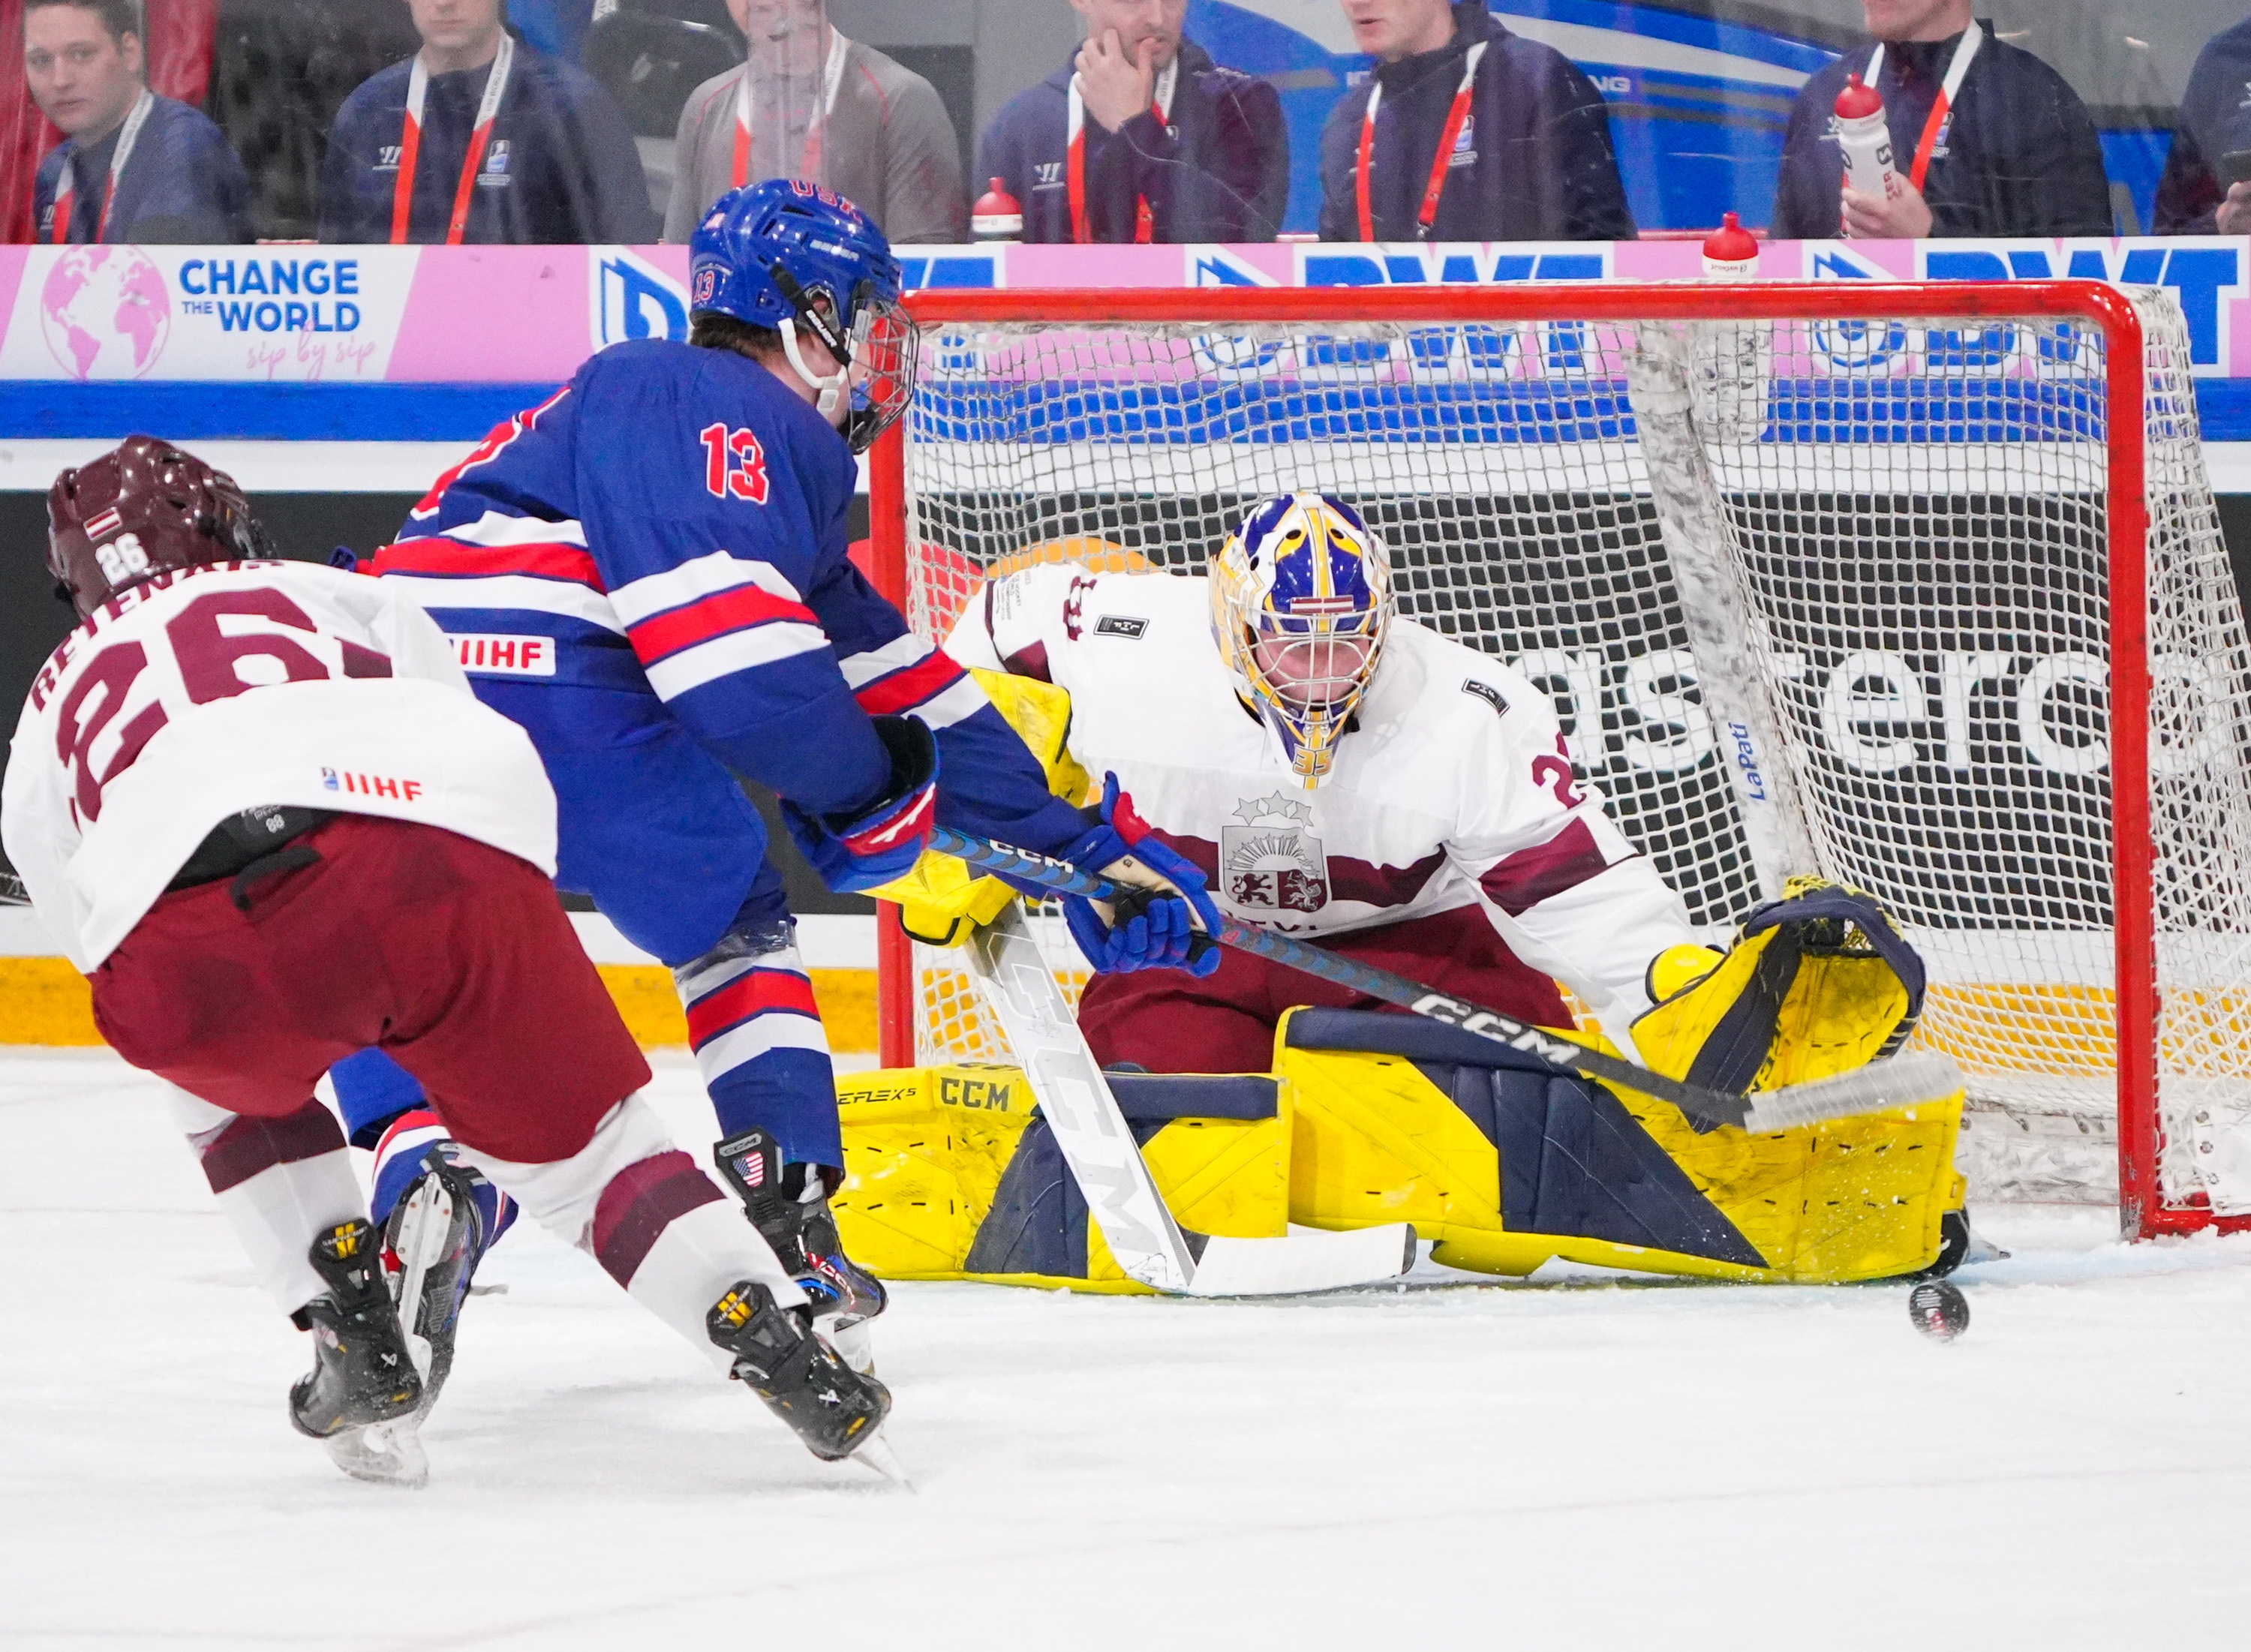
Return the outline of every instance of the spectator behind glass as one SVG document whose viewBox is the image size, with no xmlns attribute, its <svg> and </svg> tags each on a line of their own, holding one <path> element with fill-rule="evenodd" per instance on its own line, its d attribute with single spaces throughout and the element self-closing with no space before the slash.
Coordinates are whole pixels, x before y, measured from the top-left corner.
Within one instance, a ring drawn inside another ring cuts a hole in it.
<svg viewBox="0 0 2251 1652">
<path fill-rule="evenodd" d="M 413 59 L 373 75 L 347 99 L 335 120 L 322 177 L 320 238 L 328 242 L 571 244 L 651 241 L 659 229 L 634 141 L 609 94 L 576 66 L 519 46 L 501 24 L 502 0 L 408 0 L 422 48 Z M 424 86 L 419 121 L 410 120 L 408 106 L 419 83 Z"/>
<path fill-rule="evenodd" d="M 675 183 L 663 231 L 667 240 L 684 243 L 710 204 L 735 186 L 778 176 L 816 180 L 851 200 L 896 244 L 959 242 L 966 238 L 969 211 L 960 169 L 958 135 L 931 83 L 871 49 L 844 38 L 828 22 L 826 0 L 727 0 L 730 12 L 750 42 L 748 64 L 700 85 L 683 107 L 678 128 Z"/>
<path fill-rule="evenodd" d="M 2246 21 L 2211 39 L 2198 58 L 2181 104 L 2178 127 L 2156 197 L 2153 228 L 2158 235 L 2251 234 L 2251 21 Z M 2230 165 L 2231 154 L 2246 157 Z"/>
<path fill-rule="evenodd" d="M 1786 137 L 1770 232 L 1779 238 L 1834 238 L 1843 225 L 1853 238 L 2108 236 L 2113 232 L 2109 188 L 2097 135 L 2084 105 L 2060 74 L 2032 55 L 1994 37 L 1990 23 L 1972 23 L 1970 0 L 1862 0 L 1867 26 L 1883 58 L 1873 85 L 1882 98 L 1902 193 L 1888 203 L 1845 190 L 1833 108 L 1851 73 L 1867 79 L 1873 48 L 1856 46 L 1808 80 L 1797 97 Z M 1930 120 L 1944 84 L 1966 50 L 1970 54 L 1944 117 Z"/>
<path fill-rule="evenodd" d="M 152 92 L 146 83 L 144 51 L 131 0 L 28 0 L 24 16 L 24 62 L 30 96 L 66 140 L 41 162 L 34 183 L 34 220 L 38 239 L 58 243 L 239 243 L 252 239 L 247 179 L 219 129 L 196 108 Z"/>
<path fill-rule="evenodd" d="M 1346 241 L 1624 240 L 1637 236 L 1611 143 L 1606 105 L 1589 79 L 1556 50 L 1507 33 L 1479 0 L 1340 0 L 1358 47 L 1379 60 L 1375 71 L 1333 109 L 1322 135 L 1322 238 Z"/>
<path fill-rule="evenodd" d="M 508 0 L 507 15 L 509 23 L 530 46 L 576 65 L 579 61 L 584 38 L 592 19 L 595 0 Z"/>
<path fill-rule="evenodd" d="M 1276 90 L 1262 79 L 1216 66 L 1207 52 L 1181 34 L 1187 0 L 1070 0 L 1086 20 L 1086 40 L 1070 64 L 1007 104 L 982 135 L 976 180 L 996 177 L 1022 207 L 1027 242 L 1173 243 L 1272 240 L 1287 203 L 1290 165 L 1286 129 Z"/>
</svg>

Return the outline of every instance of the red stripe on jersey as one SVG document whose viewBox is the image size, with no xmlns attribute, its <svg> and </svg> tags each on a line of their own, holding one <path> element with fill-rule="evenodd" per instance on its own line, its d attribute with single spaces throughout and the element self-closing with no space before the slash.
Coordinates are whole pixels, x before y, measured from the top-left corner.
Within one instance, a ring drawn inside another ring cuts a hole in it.
<svg viewBox="0 0 2251 1652">
<path fill-rule="evenodd" d="M 1516 853 L 1486 870 L 1479 882 L 1495 904 L 1512 916 L 1520 916 L 1543 901 L 1587 881 L 1606 870 L 1608 863 L 1585 821 L 1574 819 L 1549 842 Z"/>
<path fill-rule="evenodd" d="M 607 592 L 595 561 L 584 548 L 556 543 L 487 547 L 470 545 L 442 536 L 402 541 L 377 550 L 374 561 L 377 574 L 428 574 L 450 577 L 488 577 L 520 575 L 567 581 Z"/>
<path fill-rule="evenodd" d="M 629 626 L 628 635 L 639 658 L 647 665 L 718 635 L 776 621 L 786 621 L 818 625 L 817 618 L 807 606 L 752 586 L 734 587 Z"/>
<path fill-rule="evenodd" d="M 755 970 L 696 1001 L 686 1010 L 692 1047 L 700 1047 L 713 1037 L 758 1014 L 777 1010 L 819 1018 L 819 1011 L 807 978 L 782 971 Z"/>
<path fill-rule="evenodd" d="M 854 698 L 869 715 L 898 715 L 921 705 L 952 686 L 966 674 L 944 653 L 933 652 L 923 660 L 858 689 Z"/>
</svg>

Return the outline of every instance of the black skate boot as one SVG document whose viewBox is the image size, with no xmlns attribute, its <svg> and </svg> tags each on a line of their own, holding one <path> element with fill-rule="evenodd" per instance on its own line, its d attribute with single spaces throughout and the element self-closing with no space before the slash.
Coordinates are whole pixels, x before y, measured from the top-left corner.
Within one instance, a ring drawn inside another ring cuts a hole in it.
<svg viewBox="0 0 2251 1652">
<path fill-rule="evenodd" d="M 745 1201 L 749 1218 L 811 1301 L 816 1327 L 858 1372 L 870 1373 L 874 1365 L 868 1324 L 888 1304 L 884 1287 L 845 1255 L 828 1201 L 829 1189 L 818 1165 L 782 1165 L 778 1144 L 765 1132 L 754 1130 L 718 1144 L 714 1153 L 720 1168 Z"/>
<path fill-rule="evenodd" d="M 315 1365 L 290 1392 L 290 1418 L 298 1431 L 322 1441 L 340 1468 L 359 1478 L 418 1485 L 426 1477 L 426 1465 L 412 1430 L 424 1389 L 381 1271 L 374 1231 L 366 1221 L 355 1220 L 332 1228 L 314 1241 L 308 1260 L 330 1289 L 298 1310 L 292 1318 L 313 1336 Z"/>
<path fill-rule="evenodd" d="M 855 1372 L 812 1329 L 807 1310 L 779 1308 L 766 1287 L 747 1280 L 734 1285 L 707 1315 L 707 1331 L 713 1344 L 734 1357 L 731 1375 L 746 1383 L 819 1459 L 835 1462 L 862 1452 L 878 1471 L 896 1477 L 896 1470 L 877 1436 L 891 1406 L 889 1392 L 880 1381 Z"/>
<path fill-rule="evenodd" d="M 393 1206 L 384 1227 L 384 1264 L 408 1347 L 424 1376 L 419 1414 L 427 1416 L 451 1372 L 460 1317 L 476 1266 L 497 1234 L 509 1205 L 504 1195 L 476 1171 L 448 1160 L 440 1146 L 433 1146 L 422 1157 L 422 1173 Z"/>
</svg>

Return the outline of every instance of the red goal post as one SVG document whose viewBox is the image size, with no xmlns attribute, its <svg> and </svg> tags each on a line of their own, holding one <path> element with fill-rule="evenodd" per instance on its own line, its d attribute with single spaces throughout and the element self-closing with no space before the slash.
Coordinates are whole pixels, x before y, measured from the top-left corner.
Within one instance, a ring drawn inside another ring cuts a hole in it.
<svg viewBox="0 0 2251 1652">
<path fill-rule="evenodd" d="M 1408 287 L 926 292 L 912 296 L 909 308 L 925 331 L 925 382 L 915 409 L 879 442 L 871 455 L 870 503 L 876 584 L 929 634 L 937 628 L 917 586 L 918 566 L 937 554 L 910 548 L 944 543 L 944 564 L 972 571 L 1017 550 L 1010 515 L 1042 486 L 1048 470 L 1029 462 L 1044 436 L 982 431 L 974 488 L 934 480 L 942 466 L 922 456 L 966 439 L 947 424 L 953 396 L 962 407 L 1003 381 L 1012 397 L 1049 397 L 1075 385 L 1088 425 L 1139 432 L 1115 444 L 1120 467 L 1114 479 L 1081 477 L 1027 520 L 1065 526 L 1100 501 L 1102 520 L 1113 524 L 1147 493 L 1146 472 L 1134 472 L 1133 443 L 1174 441 L 1181 421 L 1201 417 L 1198 396 L 1208 397 L 1215 425 L 1208 438 L 1181 447 L 1198 506 L 1241 497 L 1253 469 L 1244 457 L 1240 414 L 1246 397 L 1268 397 L 1273 386 L 1212 387 L 1207 356 L 1196 356 L 1214 336 L 1245 341 L 1252 356 L 1389 363 L 1354 388 L 1349 364 L 1337 372 L 1303 370 L 1304 383 L 1287 379 L 1290 369 L 1279 370 L 1307 428 L 1334 421 L 1339 396 L 1306 386 L 1345 384 L 1341 400 L 1357 404 L 1361 445 L 1323 426 L 1321 439 L 1305 443 L 1306 463 L 1335 462 L 1340 453 L 1364 458 L 1388 443 L 1409 444 L 1389 458 L 1403 472 L 1449 442 L 1449 418 L 1488 421 L 1450 458 L 1518 464 L 1555 458 L 1571 485 L 1539 480 L 1540 508 L 1486 529 L 1470 563 L 1465 598 L 1458 547 L 1432 551 L 1445 564 L 1429 584 L 1443 610 L 1458 619 L 1493 591 L 1506 591 L 1518 565 L 1512 546 L 1538 544 L 1542 566 L 1601 570 L 1617 563 L 1614 528 L 1591 530 L 1560 550 L 1546 523 L 1561 498 L 1583 516 L 1590 499 L 1596 516 L 1630 490 L 1600 464 L 1616 464 L 1617 420 L 1631 413 L 1647 446 L 1652 416 L 1640 407 L 1645 397 L 1638 382 L 1629 392 L 1613 365 L 1591 364 L 1617 352 L 1658 349 L 1667 335 L 1679 341 L 1690 397 L 1704 397 L 1684 421 L 1709 454 L 1731 456 L 1735 480 L 1714 461 L 1715 487 L 1707 491 L 1724 512 L 1735 512 L 1721 536 L 1746 565 L 1770 554 L 1765 547 L 1781 533 L 1797 548 L 1789 553 L 1793 577 L 1801 576 L 1824 543 L 1794 526 L 1818 515 L 1842 522 L 1837 543 L 1853 546 L 1851 501 L 1872 499 L 1871 510 L 1902 524 L 1884 542 L 1890 561 L 1861 570 L 1870 583 L 1852 594 L 1868 598 L 1838 611 L 1848 616 L 1867 613 L 1872 635 L 1887 587 L 1912 605 L 1915 563 L 1905 552 L 1927 516 L 1945 543 L 1946 577 L 1976 568 L 1980 552 L 1965 536 L 1944 537 L 1964 515 L 1960 500 L 1934 512 L 1922 488 L 1928 475 L 1970 476 L 1984 505 L 1966 513 L 2006 523 L 2010 533 L 2029 531 L 2031 584 L 2069 583 L 2068 560 L 2087 563 L 2083 577 L 2103 582 L 2097 624 L 2108 621 L 2095 659 L 2107 655 L 2107 715 L 2084 709 L 2101 695 L 2084 691 L 2095 680 L 2069 663 L 2045 672 L 2040 650 L 2027 646 L 2005 658 L 2030 660 L 2041 685 L 2028 703 L 2019 681 L 2016 715 L 2027 740 L 2041 741 L 2067 757 L 2077 809 L 2094 785 L 2092 758 L 2075 755 L 2106 747 L 2108 829 L 2074 826 L 2086 840 L 2043 850 L 2012 826 L 1999 849 L 1963 851 L 1962 864 L 1995 867 L 2012 886 L 2004 903 L 2034 913 L 2011 944 L 2053 957 L 2039 1003 L 2072 1005 L 2077 1016 L 2102 997 L 2100 976 L 2109 977 L 2115 1009 L 2114 1082 L 2118 1203 L 2128 1234 L 2150 1235 L 2213 1225 L 2210 1200 L 2188 1192 L 2178 1174 L 2170 1197 L 2160 1190 L 2163 1131 L 2159 1093 L 2162 1003 L 2155 893 L 2161 877 L 2195 880 L 2194 845 L 2172 846 L 2182 865 L 2159 867 L 2152 837 L 2150 454 L 2153 442 L 2169 442 L 2162 505 L 2168 515 L 2164 555 L 2192 543 L 2201 635 L 2218 639 L 2208 651 L 2183 650 L 2164 657 L 2195 684 L 2224 682 L 2228 710 L 2222 737 L 2239 747 L 2248 730 L 2242 720 L 2243 628 L 2231 585 L 2224 597 L 2212 590 L 2209 563 L 2217 523 L 2196 453 L 2185 337 L 2169 302 L 2151 294 L 2130 294 L 2094 281 L 1511 284 Z M 1820 821 L 1832 821 L 1838 833 L 1865 835 L 1867 823 L 1852 817 L 1855 809 L 1926 821 L 1933 813 L 1914 798 L 1870 805 L 1853 760 L 1914 746 L 1919 755 L 1890 772 L 1915 767 L 1939 743 L 1898 731 L 1928 709 L 1929 683 L 1914 647 L 1867 647 L 1849 621 L 1813 650 L 1776 646 L 1773 659 L 1795 660 L 1841 651 L 1825 700 L 1807 688 L 1776 726 L 1799 787 L 1812 790 L 1817 858 L 1832 876 L 1855 871 L 1849 843 L 1832 852 Z M 1623 680 L 1638 705 L 1655 705 L 1675 720 L 1633 722 L 1631 710 L 1600 715 L 1603 737 L 1619 743 L 1618 729 L 1658 729 L 1659 736 L 1697 727 L 1697 713 L 1678 683 L 1668 699 L 1644 659 L 1599 659 L 1591 644 L 1576 653 L 1565 644 L 1522 652 L 1528 675 L 1536 660 L 1580 686 L 1575 701 L 1583 740 L 1590 741 L 1594 682 L 1606 707 Z M 2055 863 L 2062 875 L 2084 867 L 2097 837 L 2108 835 L 2108 892 L 2097 892 L 2111 919 L 2107 969 L 2086 962 L 2087 943 L 2100 930 L 2083 914 L 2067 923 L 2051 916 L 2033 873 L 2010 869 L 2011 855 L 2029 856 L 2028 865 Z M 905 1067 L 917 1060 L 918 979 L 915 953 L 887 908 L 879 922 L 881 1060 Z M 1948 773 L 1973 773 L 1985 722 L 1973 721 L 1982 705 L 1990 722 L 2006 719 L 1982 698 L 2005 681 L 2002 669 L 1959 683 L 1954 660 L 2003 658 L 1991 651 L 1942 660 L 1941 695 L 1950 713 L 1965 708 L 1945 738 L 1947 758 L 1969 755 Z M 1833 363 L 1802 381 L 1786 365 L 1828 335 L 1882 343 L 1916 339 L 1914 373 L 1867 368 L 1857 356 L 1848 370 Z M 1742 476 L 1770 476 L 1793 429 L 1829 432 L 1808 440 L 1835 474 L 1806 470 L 1789 485 L 1787 509 L 1752 501 Z M 1880 461 L 1897 463 L 1871 487 L 1853 469 L 1866 456 L 1825 424 L 1823 396 L 1872 412 L 1879 434 L 1871 446 Z M 2240 1000 L 2251 992 L 2229 963 L 2226 979 L 2201 978 L 2192 997 L 2200 1015 L 2251 1038 L 2251 1016 Z M 1144 546 L 1176 550 L 1168 565 L 1186 568 L 1205 555 L 1209 543 L 1183 543 L 1178 508 L 1164 525 L 1143 524 Z M 2207 766 L 2227 769 L 2228 809 L 2241 789 L 2241 758 L 2215 747 L 2208 729 L 2219 708 L 2187 713 L 2208 731 L 2194 738 Z M 1749 427 L 1710 437 L 1714 376 L 1721 393 L 1754 403 Z M 1395 510 L 1436 545 L 1410 484 L 1379 479 Z M 2198 944 L 2236 957 L 2235 906 L 2230 904 Z M 1828 727 L 1846 747 L 1846 767 L 1809 735 L 1802 742 L 1791 732 L 1797 722 Z M 1422 370 L 1446 349 L 1453 386 L 1430 391 Z M 1931 930 L 1943 948 L 1970 930 L 1970 918 L 1947 916 Z M 2091 450 L 2100 441 L 2100 464 L 2090 454 L 2080 473 L 2039 446 Z M 2051 776 L 2033 775 L 2019 821 L 2040 819 L 2038 800 Z M 2062 1064 L 2074 1071 L 2083 1063 L 2088 1021 L 2061 1037 L 2076 1053 Z M 1548 452 L 1525 436 L 1527 418 L 1559 434 Z M 1174 428 L 1156 432 L 1153 424 L 1132 425 L 1161 401 Z M 1965 473 L 1960 461 L 1970 446 L 1991 447 L 2000 455 L 1990 464 L 1982 456 Z M 2005 1042 L 2013 1036 L 2006 1001 L 1989 1019 Z M 1634 529 L 1640 543 L 1655 543 L 1660 508 Z M 1215 536 L 1222 517 L 1197 518 L 1189 541 Z M 1958 605 L 1942 618 L 1958 626 L 1977 605 L 1946 592 Z M 2090 715 L 2104 724 L 2086 743 L 2070 744 L 2070 729 L 2084 732 Z M 2251 861 L 2251 843 L 2210 846 L 2215 860 L 2241 852 Z M 1851 795 L 1847 806 L 1829 799 L 1825 789 L 1841 776 Z M 1368 387 L 1382 371 L 1397 369 L 1380 403 Z M 2218 1219 L 2227 1227 L 2251 1226 L 2251 1206 Z M 2085 619 L 2057 620 L 2058 634 L 2084 637 Z M 1790 605 L 1756 590 L 1746 599 L 1779 612 Z M 1290 464 L 1294 434 L 1269 438 Z M 1950 452 L 1948 433 L 1959 428 L 1973 439 Z M 1008 470 L 1012 446 L 1026 456 L 1020 475 Z M 1084 431 L 1074 426 L 1073 457 L 1083 460 Z M 1868 673 L 1838 688 L 1832 679 L 1850 668 Z M 1216 411 L 1224 404 L 1236 424 L 1220 428 Z M 1463 368 L 1460 335 L 1469 336 L 1471 363 Z M 1884 438 L 1891 431 L 1910 432 L 1885 451 Z M 1984 873 L 1964 871 L 1957 881 L 1974 886 Z M 1969 796 L 1968 788 L 1950 781 L 1946 797 Z M 1913 681 L 1886 662 L 1908 660 Z M 2241 1088 L 2232 1070 L 2222 1101 Z M 1965 910 L 1984 910 L 1983 897 L 1965 899 Z M 1701 915 L 1716 919 L 1728 916 L 1722 904 Z M 1743 575 L 1747 590 L 1757 584 L 1756 570 Z M 2024 474 L 2001 474 L 2008 460 Z M 1770 616 L 1756 617 L 1755 630 L 1769 625 Z"/>
</svg>

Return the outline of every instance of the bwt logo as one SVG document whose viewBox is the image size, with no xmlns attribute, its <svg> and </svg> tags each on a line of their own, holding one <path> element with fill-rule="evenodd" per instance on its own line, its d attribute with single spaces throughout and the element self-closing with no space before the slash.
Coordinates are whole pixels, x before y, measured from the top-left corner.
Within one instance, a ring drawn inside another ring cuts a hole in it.
<svg viewBox="0 0 2251 1652">
<path fill-rule="evenodd" d="M 592 248 L 590 252 L 590 328 L 593 348 L 599 349 L 618 342 L 652 338 L 686 342 L 689 331 L 689 304 L 685 290 L 662 272 L 622 248 Z"/>
<path fill-rule="evenodd" d="M 2095 280 L 2116 286 L 2158 286 L 2171 290 L 2186 321 L 2192 370 L 2200 375 L 2225 376 L 2229 370 L 2231 308 L 2251 293 L 2241 241 L 2181 240 L 1924 243 L 1917 251 L 1918 274 L 1924 280 L 1948 281 L 2024 281 L 2068 279 Z M 1805 276 L 1812 280 L 1893 279 L 1893 273 L 1861 259 L 1843 243 L 1806 243 Z M 1999 364 L 2014 348 L 2005 326 L 1989 327 L 1981 334 L 1965 326 L 1958 339 L 1985 347 L 1963 365 Z M 2070 363 L 2076 356 L 2067 326 L 2040 345 L 2042 357 Z"/>
</svg>

